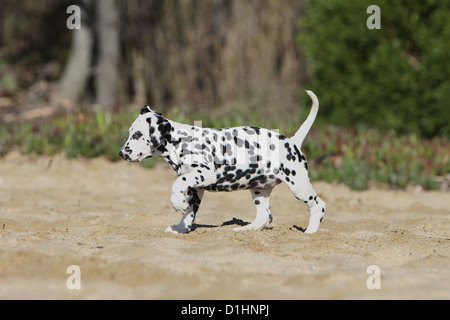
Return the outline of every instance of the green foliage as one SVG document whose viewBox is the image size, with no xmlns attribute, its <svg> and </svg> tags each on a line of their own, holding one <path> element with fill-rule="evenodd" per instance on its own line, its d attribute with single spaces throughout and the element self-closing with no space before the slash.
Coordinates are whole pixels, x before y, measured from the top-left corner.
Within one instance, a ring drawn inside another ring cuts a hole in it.
<svg viewBox="0 0 450 320">
<path fill-rule="evenodd" d="M 303 146 L 305 155 L 310 161 L 310 174 L 312 179 L 328 181 L 335 181 L 342 182 L 357 190 L 365 190 L 370 182 L 378 182 L 396 188 L 404 188 L 409 185 L 422 185 L 426 190 L 440 188 L 435 177 L 450 174 L 450 141 L 445 138 L 435 138 L 431 140 L 421 139 L 414 134 L 399 137 L 392 131 L 382 131 L 361 126 L 348 129 L 343 129 L 335 127 L 313 128 Z"/>
<path fill-rule="evenodd" d="M 419 133 L 425 137 L 440 135 L 449 136 L 450 115 L 448 104 L 450 97 L 450 19 L 449 0 L 416 0 L 404 2 L 382 0 L 370 1 L 336 0 L 315 0 L 308 2 L 306 14 L 301 21 L 301 33 L 298 38 L 309 60 L 313 81 L 311 87 L 319 97 L 322 107 L 319 115 L 334 124 L 349 126 L 362 123 L 376 126 L 382 129 L 393 129 L 400 133 Z M 379 5 L 381 12 L 381 29 L 369 30 L 365 24 L 370 15 L 366 13 L 368 5 Z"/>
<path fill-rule="evenodd" d="M 56 115 L 50 118 L 42 119 L 37 119 L 30 122 L 23 122 L 11 124 L 4 124 L 0 125 L 0 154 L 6 154 L 13 146 L 17 146 L 22 153 L 53 154 L 64 151 L 69 158 L 72 158 L 80 156 L 89 158 L 104 155 L 113 160 L 117 160 L 117 155 L 118 151 L 128 136 L 127 131 L 127 127 L 134 118 L 128 113 L 115 114 L 98 111 L 94 113 L 87 113 Z M 8 136 L 13 138 L 8 140 Z"/>
</svg>

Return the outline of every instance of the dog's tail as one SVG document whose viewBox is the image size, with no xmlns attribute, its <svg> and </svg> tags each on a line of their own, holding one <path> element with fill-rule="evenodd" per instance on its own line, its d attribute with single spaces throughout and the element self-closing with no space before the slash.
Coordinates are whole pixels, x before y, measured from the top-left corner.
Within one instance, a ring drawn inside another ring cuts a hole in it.
<svg viewBox="0 0 450 320">
<path fill-rule="evenodd" d="M 312 101 L 312 107 L 309 114 L 307 118 L 295 134 L 291 139 L 294 144 L 300 148 L 305 138 L 312 126 L 314 122 L 318 112 L 319 107 L 319 103 L 318 99 L 314 93 L 312 91 L 306 90 L 307 94 L 311 97 Z"/>
</svg>

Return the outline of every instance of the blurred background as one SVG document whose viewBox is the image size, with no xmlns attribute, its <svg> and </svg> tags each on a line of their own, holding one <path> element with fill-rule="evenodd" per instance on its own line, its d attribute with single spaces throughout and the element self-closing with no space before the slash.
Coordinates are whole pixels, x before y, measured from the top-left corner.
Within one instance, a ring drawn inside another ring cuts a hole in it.
<svg viewBox="0 0 450 320">
<path fill-rule="evenodd" d="M 296 131 L 310 111 L 310 100 L 303 90 L 312 89 L 319 98 L 320 108 L 316 123 L 302 147 L 312 166 L 311 178 L 345 183 L 355 189 L 365 189 L 376 183 L 397 188 L 416 186 L 427 189 L 448 189 L 450 177 L 449 125 L 450 121 L 450 0 L 414 0 L 409 2 L 332 0 L 133 0 L 125 1 L 103 0 L 66 1 L 56 0 L 0 0 L 0 156 L 16 150 L 22 153 L 45 154 L 65 153 L 69 157 L 88 157 L 105 156 L 116 162 L 119 148 L 127 138 L 127 130 L 142 105 L 147 104 L 174 121 L 190 123 L 201 119 L 204 125 L 217 127 L 253 125 L 276 129 L 288 136 Z M 369 30 L 366 23 L 372 13 L 365 12 L 370 5 L 380 6 L 380 29 Z M 68 29 L 78 13 L 67 9 L 72 5 L 79 7 L 80 29 Z M 143 164 L 152 167 L 154 159 Z"/>
</svg>

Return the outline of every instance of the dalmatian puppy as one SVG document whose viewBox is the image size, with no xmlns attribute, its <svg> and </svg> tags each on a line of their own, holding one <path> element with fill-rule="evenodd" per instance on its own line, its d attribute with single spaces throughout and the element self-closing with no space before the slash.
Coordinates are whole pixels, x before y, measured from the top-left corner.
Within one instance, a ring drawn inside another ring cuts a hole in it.
<svg viewBox="0 0 450 320">
<path fill-rule="evenodd" d="M 147 106 L 142 107 L 139 115 L 129 129 L 129 138 L 118 154 L 125 160 L 132 162 L 138 162 L 150 157 L 162 156 L 179 175 L 172 187 L 171 203 L 174 209 L 182 215 L 179 225 L 169 226 L 166 231 L 178 234 L 190 232 L 205 191 L 225 191 L 250 190 L 256 210 L 256 219 L 250 224 L 232 229 L 236 231 L 251 230 L 262 230 L 271 223 L 272 219 L 269 207 L 269 197 L 274 187 L 282 182 L 286 183 L 296 198 L 306 203 L 310 213 L 309 223 L 305 233 L 313 233 L 317 231 L 324 215 L 326 204 L 315 192 L 308 176 L 308 163 L 300 148 L 318 113 L 319 102 L 313 91 L 306 91 L 312 100 L 312 108 L 307 118 L 293 137 L 289 138 L 276 132 L 259 127 L 247 126 L 228 128 L 205 128 L 175 122 L 167 119 Z"/>
</svg>

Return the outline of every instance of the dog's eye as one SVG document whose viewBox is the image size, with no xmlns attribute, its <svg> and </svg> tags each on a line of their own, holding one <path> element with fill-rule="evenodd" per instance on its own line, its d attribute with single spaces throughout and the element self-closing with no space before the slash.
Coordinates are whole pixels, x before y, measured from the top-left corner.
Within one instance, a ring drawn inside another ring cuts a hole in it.
<svg viewBox="0 0 450 320">
<path fill-rule="evenodd" d="M 137 140 L 144 135 L 139 131 L 137 131 L 137 132 L 133 134 L 132 139 Z"/>
</svg>

